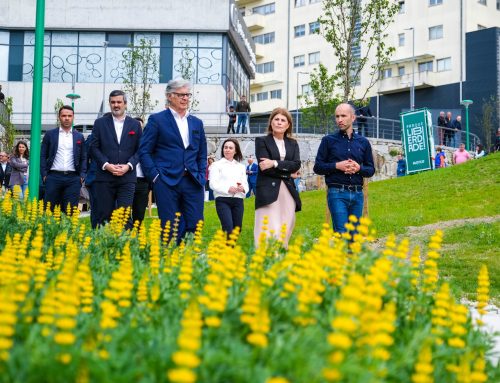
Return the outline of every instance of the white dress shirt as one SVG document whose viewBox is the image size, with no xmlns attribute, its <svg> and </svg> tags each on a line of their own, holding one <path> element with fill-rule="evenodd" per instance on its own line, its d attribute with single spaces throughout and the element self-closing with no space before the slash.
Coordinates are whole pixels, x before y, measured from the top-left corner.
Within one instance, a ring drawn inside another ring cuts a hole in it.
<svg viewBox="0 0 500 383">
<path fill-rule="evenodd" d="M 58 146 L 54 161 L 50 170 L 59 171 L 75 171 L 75 168 L 73 152 L 73 134 L 71 129 L 67 131 L 61 128 L 59 128 Z"/>
<path fill-rule="evenodd" d="M 120 144 L 125 118 L 125 116 L 121 119 L 120 120 L 116 119 L 113 115 L 113 121 L 115 130 L 117 137 L 118 144 Z"/>
<path fill-rule="evenodd" d="M 175 120 L 178 128 L 185 148 L 189 147 L 189 133 L 188 120 L 189 112 L 185 112 L 187 113 L 182 117 L 174 110 L 170 109 Z"/>
<path fill-rule="evenodd" d="M 228 161 L 226 158 L 222 158 L 211 165 L 209 175 L 210 187 L 214 192 L 214 197 L 227 197 L 244 198 L 249 189 L 247 178 L 245 165 L 236 161 L 237 160 Z M 239 182 L 242 185 L 245 191 L 244 193 L 240 192 L 233 194 L 229 193 L 229 188 L 232 186 L 236 188 Z"/>
</svg>

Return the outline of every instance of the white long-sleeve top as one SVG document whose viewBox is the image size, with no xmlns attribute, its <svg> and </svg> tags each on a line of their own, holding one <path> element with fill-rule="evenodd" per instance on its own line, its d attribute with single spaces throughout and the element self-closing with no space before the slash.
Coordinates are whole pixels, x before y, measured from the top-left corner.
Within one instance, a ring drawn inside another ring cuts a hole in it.
<svg viewBox="0 0 500 383">
<path fill-rule="evenodd" d="M 236 161 L 236 160 L 229 161 L 225 158 L 222 158 L 212 164 L 209 170 L 209 186 L 214 192 L 214 197 L 227 197 L 244 198 L 249 189 L 247 178 L 245 165 Z M 245 190 L 244 194 L 240 192 L 235 194 L 228 193 L 231 186 L 237 187 L 239 182 Z"/>
</svg>

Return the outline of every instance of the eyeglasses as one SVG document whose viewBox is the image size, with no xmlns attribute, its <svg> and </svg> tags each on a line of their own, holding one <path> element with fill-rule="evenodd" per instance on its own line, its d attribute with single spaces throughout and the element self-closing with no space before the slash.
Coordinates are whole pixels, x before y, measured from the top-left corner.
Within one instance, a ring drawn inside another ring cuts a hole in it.
<svg viewBox="0 0 500 383">
<path fill-rule="evenodd" d="M 179 93 L 173 92 L 171 93 L 175 95 L 179 98 L 190 98 L 192 97 L 192 93 Z"/>
</svg>

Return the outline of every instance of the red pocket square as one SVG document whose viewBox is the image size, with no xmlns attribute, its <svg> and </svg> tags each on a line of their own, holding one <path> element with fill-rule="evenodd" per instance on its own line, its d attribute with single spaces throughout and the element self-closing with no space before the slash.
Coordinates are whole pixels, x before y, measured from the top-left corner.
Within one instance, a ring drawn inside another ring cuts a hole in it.
<svg viewBox="0 0 500 383">
<path fill-rule="evenodd" d="M 82 143 L 79 139 L 77 142 L 76 140 L 76 144 L 80 145 Z"/>
<path fill-rule="evenodd" d="M 135 131 L 131 131 L 127 134 L 131 135 L 135 135 Z"/>
</svg>

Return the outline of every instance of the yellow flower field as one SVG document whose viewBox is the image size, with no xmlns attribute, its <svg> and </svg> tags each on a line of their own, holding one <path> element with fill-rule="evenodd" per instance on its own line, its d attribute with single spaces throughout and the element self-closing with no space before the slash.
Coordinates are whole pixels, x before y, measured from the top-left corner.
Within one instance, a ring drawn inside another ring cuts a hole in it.
<svg viewBox="0 0 500 383">
<path fill-rule="evenodd" d="M 439 277 L 439 252 L 443 233 L 435 232 L 426 249 L 412 248 L 408 239 L 398 242 L 391 236 L 380 253 L 369 249 L 374 233 L 368 219 L 361 219 L 356 231 L 338 238 L 327 225 L 314 243 L 306 243 L 300 238 L 285 251 L 279 241 L 268 242 L 263 235 L 259 248 L 252 254 L 245 254 L 237 244 L 238 233 L 233 233 L 228 241 L 221 231 L 212 238 L 204 238 L 201 221 L 194 237 L 177 247 L 167 242 L 168 232 L 177 230 L 175 223 L 162 230 L 158 220 L 124 232 L 124 211 L 115 211 L 112 222 L 104 228 L 93 231 L 75 213 L 45 212 L 42 203 L 20 203 L 7 196 L 0 203 L 0 382 L 258 382 L 266 383 L 305 382 L 475 382 L 498 381 L 500 373 L 487 359 L 492 341 L 480 331 L 481 321 L 472 324 L 469 311 L 452 296 L 448 284 Z M 481 314 L 489 298 L 488 272 L 485 266 L 481 271 L 478 284 L 478 307 Z M 350 228 L 359 223 L 353 219 Z"/>
</svg>

